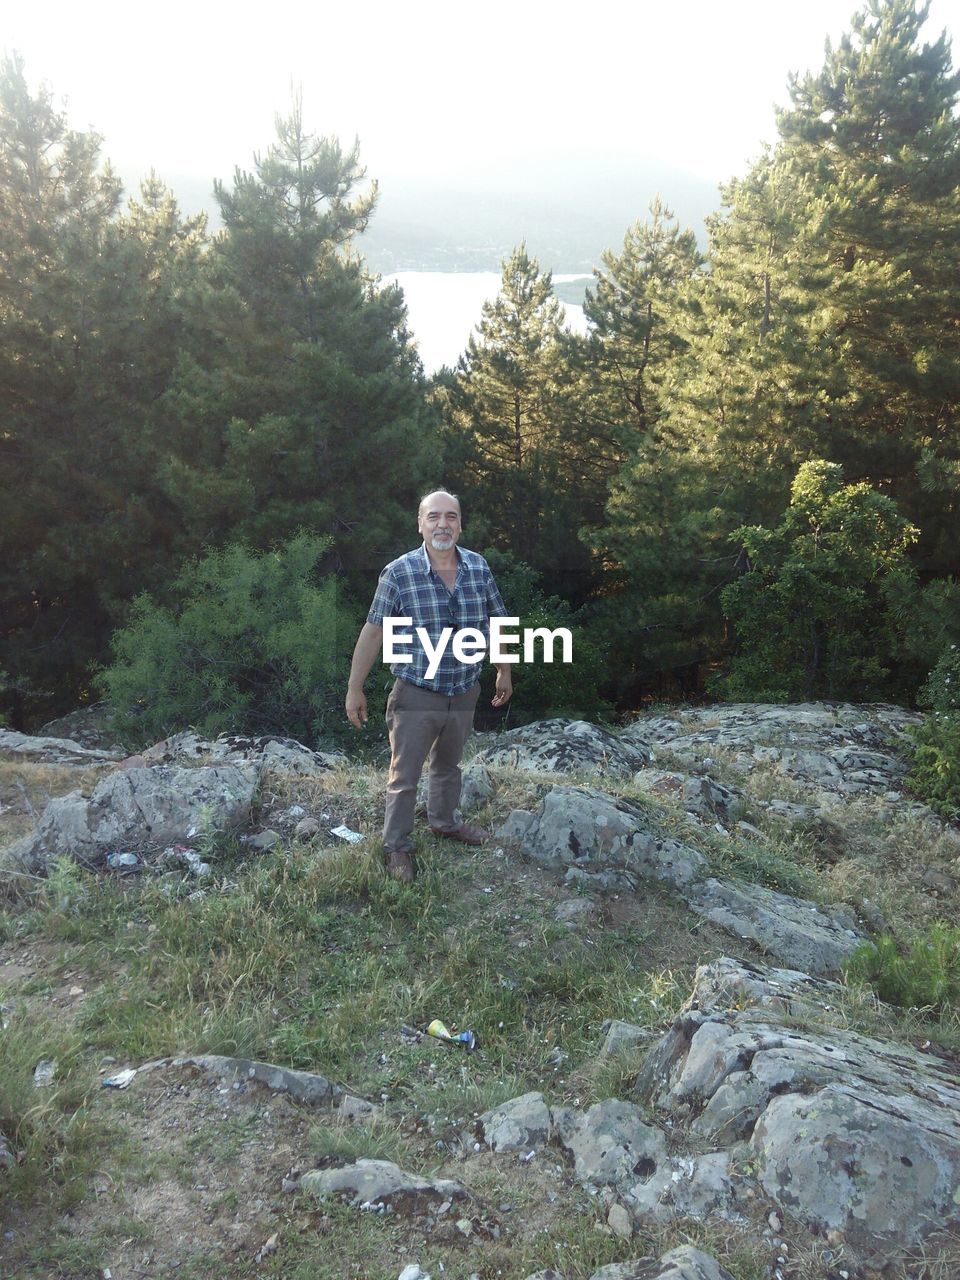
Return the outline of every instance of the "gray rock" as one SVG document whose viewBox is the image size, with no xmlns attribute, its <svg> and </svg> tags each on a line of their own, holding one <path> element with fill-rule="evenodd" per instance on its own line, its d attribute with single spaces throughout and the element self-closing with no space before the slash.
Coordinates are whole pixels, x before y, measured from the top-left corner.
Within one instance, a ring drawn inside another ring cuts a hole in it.
<svg viewBox="0 0 960 1280">
<path fill-rule="evenodd" d="M 692 993 L 685 1007 L 708 1012 L 738 1010 L 750 1007 L 769 1008 L 795 1016 L 812 1013 L 817 1015 L 836 1006 L 843 993 L 843 988 L 835 982 L 817 978 L 798 970 L 767 967 L 728 957 L 721 957 L 697 968 Z"/>
<path fill-rule="evenodd" d="M 422 1215 L 430 1213 L 445 1201 L 458 1204 L 471 1200 L 470 1194 L 461 1184 L 451 1180 L 433 1180 L 403 1171 L 397 1165 L 385 1160 L 362 1159 L 339 1167 L 323 1168 L 307 1172 L 300 1179 L 300 1188 L 316 1195 L 319 1199 L 342 1198 L 361 1207 L 375 1208 L 381 1206 L 403 1214 Z"/>
<path fill-rule="evenodd" d="M 706 864 L 701 853 L 655 831 L 648 813 L 639 805 L 587 788 L 553 787 L 534 814 L 515 810 L 496 834 L 500 839 L 517 841 L 531 858 L 555 870 L 570 866 L 591 871 L 606 868 L 655 879 L 677 886 L 689 884 Z"/>
<path fill-rule="evenodd" d="M 467 814 L 474 812 L 494 796 L 494 786 L 488 770 L 482 760 L 474 759 L 462 771 L 461 793 L 459 806 L 462 813 Z"/>
<path fill-rule="evenodd" d="M 104 701 L 81 707 L 41 726 L 37 732 L 38 736 L 65 739 L 86 748 L 124 754 L 124 749 L 118 742 L 113 722 L 114 718 L 112 711 Z"/>
<path fill-rule="evenodd" d="M 728 1216 L 733 1200 L 733 1185 L 730 1173 L 730 1154 L 724 1150 L 689 1158 L 672 1159 L 663 1163 L 654 1178 L 645 1183 L 638 1183 L 625 1194 L 637 1220 L 645 1225 L 666 1221 L 676 1217 L 689 1217 L 700 1220 L 713 1215 Z"/>
<path fill-rule="evenodd" d="M 175 1059 L 172 1065 L 176 1067 L 193 1066 L 231 1080 L 255 1081 L 276 1092 L 283 1092 L 300 1102 L 332 1111 L 337 1111 L 349 1118 L 373 1115 L 378 1111 L 378 1107 L 352 1095 L 340 1085 L 319 1074 L 300 1071 L 260 1061 L 216 1055 L 199 1055 Z"/>
<path fill-rule="evenodd" d="M 9 729 L 0 728 L 0 752 L 60 764 L 79 764 L 108 763 L 121 760 L 124 753 L 119 750 L 108 750 L 88 747 L 70 739 L 55 737 L 26 735 Z"/>
<path fill-rule="evenodd" d="M 320 776 L 338 765 L 345 763 L 347 758 L 341 753 L 316 752 L 292 739 L 270 736 L 250 736 L 223 734 L 211 742 L 192 731 L 185 731 L 162 741 L 142 753 L 150 764 L 189 761 L 209 761 L 251 766 L 287 775 L 306 777 Z"/>
<path fill-rule="evenodd" d="M 482 1138 L 494 1152 L 526 1150 L 544 1145 L 549 1141 L 551 1130 L 551 1114 L 540 1092 L 532 1092 L 513 1099 L 482 1114 L 478 1123 Z"/>
<path fill-rule="evenodd" d="M 561 902 L 557 907 L 554 913 L 554 918 L 559 922 L 572 927 L 594 923 L 600 919 L 600 912 L 596 903 L 587 897 L 574 897 Z"/>
<path fill-rule="evenodd" d="M 582 1183 L 630 1188 L 653 1178 L 666 1160 L 666 1148 L 662 1133 L 644 1121 L 642 1110 L 635 1105 L 618 1099 L 608 1099 L 592 1106 L 582 1113 L 563 1108 L 554 1109 L 553 1116 L 556 1133 L 561 1145 L 573 1159 L 575 1175 Z"/>
<path fill-rule="evenodd" d="M 882 792 L 899 787 L 906 765 L 900 749 L 907 729 L 919 722 L 917 715 L 897 708 L 868 708 L 832 703 L 779 706 L 735 704 L 685 709 L 679 721 L 662 717 L 640 718 L 621 735 L 621 740 L 641 739 L 662 744 L 694 774 L 699 772 L 709 751 L 726 752 L 734 768 L 747 774 L 758 763 L 770 764 L 803 788 L 836 795 Z"/>
<path fill-rule="evenodd" d="M 633 1220 L 627 1209 L 621 1203 L 614 1203 L 609 1210 L 607 1217 L 607 1223 L 614 1235 L 622 1239 L 629 1239 L 633 1234 Z"/>
<path fill-rule="evenodd" d="M 812 902 L 759 886 L 710 878 L 689 888 L 688 903 L 691 910 L 739 938 L 751 941 L 784 965 L 818 976 L 828 976 L 839 973 L 843 963 L 853 952 L 863 937 L 851 925 L 850 914 L 829 913 Z"/>
<path fill-rule="evenodd" d="M 815 820 L 819 815 L 820 810 L 817 805 L 786 801 L 775 797 L 763 806 L 769 814 L 789 822 L 806 822 Z"/>
<path fill-rule="evenodd" d="M 631 744 L 646 747 L 649 743 L 662 744 L 670 743 L 684 732 L 680 720 L 662 716 L 639 717 L 620 732 L 620 739 Z"/>
<path fill-rule="evenodd" d="M 557 719 L 533 723 L 499 735 L 496 744 L 483 750 L 477 758 L 492 764 L 527 770 L 561 773 L 583 771 L 605 776 L 628 777 L 650 760 L 650 751 L 644 745 L 627 740 L 588 722 Z"/>
<path fill-rule="evenodd" d="M 565 873 L 563 882 L 565 886 L 586 893 L 596 894 L 616 891 L 633 892 L 638 888 L 638 879 L 636 875 L 616 870 L 589 871 L 579 866 L 572 867 Z"/>
<path fill-rule="evenodd" d="M 198 829 L 224 830 L 248 821 L 259 774 L 251 766 L 221 765 L 203 768 L 152 767 L 115 772 L 100 780 L 90 798 L 77 791 L 49 802 L 34 833 L 13 844 L 4 854 L 8 866 L 42 874 L 51 862 L 63 856 L 90 866 L 100 866 L 111 851 L 183 843 Z"/>
<path fill-rule="evenodd" d="M 783 1023 L 784 1012 L 772 1004 L 721 1013 L 692 1010 L 682 1014 L 648 1057 L 638 1079 L 638 1092 L 681 1125 L 724 1145 L 747 1139 L 759 1166 L 761 1187 L 783 1210 L 818 1232 L 837 1230 L 856 1251 L 887 1256 L 917 1243 L 932 1230 L 960 1226 L 960 1207 L 954 1195 L 960 1179 L 960 1082 L 939 1058 L 845 1030 L 802 1029 Z"/>
<path fill-rule="evenodd" d="M 839 1230 L 849 1244 L 871 1256 L 915 1243 L 934 1226 L 947 1230 L 960 1226 L 960 1204 L 955 1193 L 960 1179 L 960 1125 L 955 1116 L 945 1124 L 939 1117 L 933 1126 L 929 1107 L 908 1096 L 893 1097 L 859 1084 L 829 1084 L 809 1097 L 792 1093 L 772 1098 L 753 1131 L 752 1146 L 761 1162 L 760 1185 L 784 1208 L 818 1231 Z"/>
<path fill-rule="evenodd" d="M 607 1265 L 594 1272 L 589 1280 L 733 1280 L 732 1276 L 709 1255 L 691 1245 L 683 1245 L 663 1255 L 657 1264 L 646 1258 Z"/>
<path fill-rule="evenodd" d="M 602 1056 L 607 1057 L 648 1045 L 653 1040 L 657 1039 L 657 1033 L 649 1029 L 615 1019 L 611 1019 L 604 1023 L 602 1028 L 606 1033 L 600 1052 Z"/>
<path fill-rule="evenodd" d="M 730 822 L 738 805 L 743 801 L 742 793 L 717 782 L 709 777 L 646 768 L 636 773 L 633 780 L 638 786 L 656 796 L 675 799 L 689 813 L 711 823 L 718 820 L 725 824 Z"/>
<path fill-rule="evenodd" d="M 267 829 L 248 839 L 248 847 L 258 852 L 264 852 L 268 851 L 281 843 L 282 838 L 277 831 L 271 829 Z"/>
</svg>

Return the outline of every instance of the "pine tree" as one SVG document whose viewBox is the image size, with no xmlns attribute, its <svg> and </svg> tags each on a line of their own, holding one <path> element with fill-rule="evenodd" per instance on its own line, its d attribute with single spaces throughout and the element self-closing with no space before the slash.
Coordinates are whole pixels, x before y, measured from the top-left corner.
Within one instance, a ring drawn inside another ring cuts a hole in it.
<svg viewBox="0 0 960 1280">
<path fill-rule="evenodd" d="M 164 563 L 155 507 L 156 489 L 148 416 L 175 359 L 177 274 L 184 255 L 196 248 L 201 227 L 181 224 L 175 206 L 155 182 L 147 186 L 144 204 L 119 217 L 121 187 L 108 165 L 100 165 L 100 138 L 71 131 L 47 89 L 31 94 L 20 59 L 8 59 L 0 73 L 0 338 L 0 480 L 5 514 L 0 530 L 0 638 L 13 684 L 18 721 L 33 703 L 42 710 L 44 688 L 55 684 L 63 700 L 81 693 L 90 661 L 102 653 L 128 597 Z"/>
<path fill-rule="evenodd" d="M 420 363 L 407 333 L 404 301 L 398 288 L 380 288 L 351 251 L 353 239 L 367 224 L 377 191 L 355 192 L 364 175 L 355 147 L 345 153 L 334 138 L 318 138 L 304 130 L 299 102 L 289 117 L 277 120 L 277 140 L 249 173 L 237 170 L 231 189 L 216 184 L 224 225 L 209 257 L 203 305 L 212 319 L 208 339 L 185 357 L 164 402 L 172 442 L 167 485 L 197 546 L 240 536 L 263 548 L 303 527 L 334 538 L 334 562 L 349 569 L 377 567 L 411 521 L 432 449 L 431 419 L 424 409 Z"/>
<path fill-rule="evenodd" d="M 590 324 L 590 340 L 586 354 L 590 379 L 591 412 L 603 421 L 619 456 L 654 433 L 660 416 L 659 391 L 672 359 L 686 345 L 677 325 L 677 293 L 702 263 L 693 232 L 672 221 L 673 214 L 658 195 L 651 203 L 649 221 L 636 223 L 626 232 L 621 253 L 603 252 L 603 269 L 595 271 L 596 285 L 587 291 L 583 309 Z"/>
<path fill-rule="evenodd" d="M 830 456 L 843 464 L 847 474 L 881 486 L 922 529 L 920 562 L 926 574 L 958 571 L 960 564 L 955 528 L 960 485 L 960 434 L 956 426 L 960 395 L 960 125 L 956 112 L 960 73 L 952 71 L 947 36 L 922 45 L 919 36 L 930 6 L 905 0 L 871 0 L 835 49 L 828 45 L 823 70 L 790 82 L 791 107 L 779 114 L 780 151 L 793 172 L 811 176 L 828 204 L 819 235 L 831 276 L 821 295 L 821 362 L 836 390 L 824 433 Z"/>
<path fill-rule="evenodd" d="M 447 467 L 452 475 L 462 475 L 466 510 L 492 544 L 510 552 L 543 576 L 545 590 L 572 598 L 582 595 L 592 572 L 589 557 L 575 534 L 585 515 L 595 469 L 602 464 L 587 432 L 573 354 L 573 340 L 564 328 L 562 308 L 553 293 L 551 272 L 544 272 L 522 243 L 502 264 L 501 288 L 496 298 L 484 304 L 481 318 L 449 385 L 440 392 L 447 439 Z"/>
<path fill-rule="evenodd" d="M 737 526 L 777 524 L 798 466 L 812 457 L 837 462 L 851 481 L 865 481 L 891 498 L 922 533 L 917 560 L 925 575 L 957 571 L 956 508 L 960 487 L 960 438 L 956 426 L 960 388 L 960 192 L 958 185 L 957 77 L 950 71 L 947 42 L 920 45 L 919 31 L 927 11 L 904 0 L 873 0 L 835 51 L 828 46 L 823 72 L 791 82 L 792 107 L 778 116 L 781 139 L 744 177 L 725 186 L 721 212 L 709 221 L 708 272 L 689 281 L 677 327 L 687 343 L 674 355 L 659 393 L 662 450 L 650 463 L 639 454 L 629 462 L 611 500 L 608 546 L 627 593 L 637 600 L 638 665 L 648 670 L 714 655 L 723 642 L 719 593 L 741 571 L 745 552 L 728 538 Z"/>
</svg>

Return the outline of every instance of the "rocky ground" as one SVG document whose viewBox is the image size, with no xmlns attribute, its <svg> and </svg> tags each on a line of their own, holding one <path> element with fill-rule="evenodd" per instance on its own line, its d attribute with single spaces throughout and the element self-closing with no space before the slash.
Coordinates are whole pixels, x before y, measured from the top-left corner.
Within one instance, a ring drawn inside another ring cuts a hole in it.
<svg viewBox="0 0 960 1280">
<path fill-rule="evenodd" d="M 410 891 L 384 880 L 375 849 L 384 773 L 277 739 L 176 737 L 131 757 L 81 718 L 32 738 L 0 729 L 0 860 L 8 902 L 0 926 L 1 1047 L 0 1140 L 3 1275 L 152 1276 L 561 1276 L 568 1280 L 794 1280 L 960 1276 L 960 1032 L 953 1011 L 889 1010 L 845 975 L 861 942 L 885 932 L 907 941 L 929 920 L 957 918 L 960 836 L 905 791 L 905 736 L 917 717 L 894 706 L 691 707 L 642 716 L 619 730 L 555 720 L 476 739 L 462 805 L 496 832 L 486 849 L 457 856 L 430 837 L 420 844 L 420 878 Z M 437 1013 L 475 1028 L 481 1048 L 472 1056 L 423 1034 Z"/>
</svg>

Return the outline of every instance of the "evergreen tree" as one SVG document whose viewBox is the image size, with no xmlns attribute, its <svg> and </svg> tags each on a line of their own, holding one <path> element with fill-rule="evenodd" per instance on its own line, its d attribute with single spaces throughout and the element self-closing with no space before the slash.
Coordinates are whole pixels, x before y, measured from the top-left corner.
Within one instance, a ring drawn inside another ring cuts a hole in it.
<svg viewBox="0 0 960 1280">
<path fill-rule="evenodd" d="M 483 530 L 493 545 L 508 551 L 543 575 L 545 591 L 573 598 L 583 594 L 592 574 L 590 559 L 575 533 L 584 519 L 603 460 L 584 427 L 585 417 L 572 354 L 574 342 L 563 326 L 563 310 L 553 294 L 551 272 L 543 272 L 522 243 L 503 263 L 500 293 L 483 307 L 482 316 L 453 377 L 438 393 L 446 426 L 448 472 L 464 476 L 463 493 L 472 528 Z"/>
<path fill-rule="evenodd" d="M 8 697 L 18 723 L 31 707 L 43 710 L 43 689 L 56 684 L 59 698 L 70 699 L 82 691 L 89 661 L 103 651 L 125 601 L 149 577 L 158 558 L 156 498 L 148 415 L 175 357 L 177 272 L 197 246 L 203 230 L 198 223 L 182 224 L 172 201 L 154 180 L 146 185 L 144 202 L 118 218 L 122 188 L 108 166 L 100 166 L 100 138 L 71 131 L 47 89 L 31 94 L 20 59 L 8 59 L 0 72 L 0 449 L 0 479 L 5 515 L 0 527 L 0 641 L 14 690 Z"/>
<path fill-rule="evenodd" d="M 196 547 L 240 536 L 263 548 L 303 527 L 333 537 L 335 563 L 349 569 L 377 567 L 411 520 L 433 448 L 431 419 L 424 409 L 420 363 L 407 333 L 405 308 L 399 288 L 380 288 L 348 250 L 370 216 L 377 190 L 355 193 L 363 176 L 356 147 L 345 153 L 334 138 L 317 138 L 303 129 L 299 102 L 290 117 L 277 120 L 277 140 L 249 173 L 237 171 L 231 189 L 216 185 L 225 227 L 210 253 L 203 304 L 211 319 L 208 338 L 185 356 L 164 401 L 171 447 L 166 484 Z"/>
<path fill-rule="evenodd" d="M 781 140 L 746 176 L 725 186 L 721 212 L 709 221 L 708 272 L 690 278 L 677 327 L 686 342 L 671 358 L 659 394 L 662 449 L 649 463 L 640 451 L 628 464 L 611 498 L 607 553 L 637 603 L 638 665 L 648 670 L 712 656 L 723 642 L 719 594 L 742 566 L 744 551 L 728 539 L 736 526 L 774 525 L 787 502 L 791 478 L 804 460 L 823 457 L 890 496 L 922 532 L 917 561 L 926 576 L 957 570 L 956 507 L 960 479 L 958 299 L 960 272 L 957 88 L 945 39 L 921 46 L 918 35 L 927 10 L 904 0 L 873 0 L 835 51 L 828 46 L 823 72 L 791 83 L 792 107 L 778 116 Z"/>
<path fill-rule="evenodd" d="M 660 416 L 660 389 L 673 357 L 686 345 L 678 325 L 677 294 L 702 263 L 693 232 L 670 221 L 674 215 L 658 196 L 651 202 L 649 221 L 636 223 L 626 232 L 621 253 L 603 252 L 603 269 L 595 271 L 596 285 L 586 293 L 584 312 L 590 324 L 590 341 L 585 352 L 590 379 L 590 414 L 605 422 L 619 462 L 624 454 L 655 434 Z"/>
<path fill-rule="evenodd" d="M 821 432 L 830 452 L 850 476 L 861 476 L 890 493 L 922 530 L 920 562 L 925 573 L 956 573 L 960 565 L 955 525 L 960 487 L 960 326 L 960 123 L 956 111 L 960 74 L 951 69 L 949 42 L 944 34 L 931 44 L 919 41 L 930 3 L 915 6 L 911 0 L 870 0 L 835 50 L 828 45 L 823 70 L 790 82 L 791 106 L 778 114 L 782 156 L 793 172 L 813 180 L 827 205 L 819 236 L 830 279 L 820 296 L 821 362 L 835 391 Z"/>
</svg>

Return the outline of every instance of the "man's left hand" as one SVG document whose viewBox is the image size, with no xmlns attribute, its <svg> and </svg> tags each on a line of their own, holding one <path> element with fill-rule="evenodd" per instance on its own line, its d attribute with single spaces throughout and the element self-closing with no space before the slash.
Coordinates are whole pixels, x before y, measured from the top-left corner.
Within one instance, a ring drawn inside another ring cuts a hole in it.
<svg viewBox="0 0 960 1280">
<path fill-rule="evenodd" d="M 497 667 L 496 690 L 491 705 L 498 708 L 504 706 L 510 700 L 513 691 L 512 684 L 512 678 L 509 668 Z"/>
</svg>

